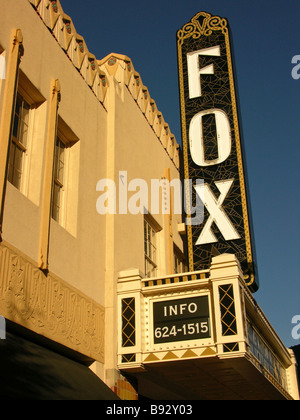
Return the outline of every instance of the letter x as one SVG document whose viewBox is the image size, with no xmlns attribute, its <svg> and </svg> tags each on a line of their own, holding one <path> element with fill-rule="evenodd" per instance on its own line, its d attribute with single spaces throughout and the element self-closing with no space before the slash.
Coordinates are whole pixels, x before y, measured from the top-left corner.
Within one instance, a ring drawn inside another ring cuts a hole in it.
<svg viewBox="0 0 300 420">
<path fill-rule="evenodd" d="M 221 194 L 217 200 L 207 184 L 195 186 L 196 191 L 210 214 L 210 215 L 195 245 L 200 245 L 217 242 L 218 241 L 211 229 L 212 223 L 215 222 L 225 240 L 233 240 L 241 238 L 224 210 L 222 205 L 233 183 L 233 180 L 228 180 L 224 181 L 216 181 L 215 183 Z"/>
</svg>

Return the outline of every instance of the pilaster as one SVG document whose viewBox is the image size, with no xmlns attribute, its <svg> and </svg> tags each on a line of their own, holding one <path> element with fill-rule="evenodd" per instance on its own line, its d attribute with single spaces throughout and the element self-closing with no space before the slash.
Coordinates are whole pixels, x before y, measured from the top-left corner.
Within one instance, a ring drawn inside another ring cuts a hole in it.
<svg viewBox="0 0 300 420">
<path fill-rule="evenodd" d="M 54 153 L 57 130 L 58 108 L 61 97 L 61 90 L 59 80 L 52 81 L 49 109 L 48 125 L 44 166 L 44 174 L 41 207 L 41 216 L 40 239 L 38 262 L 39 269 L 48 270 L 49 231 L 50 227 L 52 186 L 53 168 Z"/>
<path fill-rule="evenodd" d="M 9 154 L 11 133 L 12 130 L 14 109 L 15 105 L 18 80 L 19 64 L 24 53 L 23 42 L 23 36 L 21 30 L 19 29 L 13 31 L 8 60 L 4 90 L 3 106 L 0 127 L 0 239 L 1 241 L 3 217 L 5 195 L 7 176 L 7 163 Z"/>
</svg>

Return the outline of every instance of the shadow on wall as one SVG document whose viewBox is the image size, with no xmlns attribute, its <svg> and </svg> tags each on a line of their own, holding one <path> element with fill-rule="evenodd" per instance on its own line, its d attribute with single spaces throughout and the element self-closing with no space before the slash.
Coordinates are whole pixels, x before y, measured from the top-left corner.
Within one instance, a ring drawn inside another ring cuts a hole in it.
<svg viewBox="0 0 300 420">
<path fill-rule="evenodd" d="M 297 363 L 297 370 L 298 378 L 299 392 L 300 390 L 300 343 L 299 345 L 291 347 L 295 355 Z"/>
</svg>

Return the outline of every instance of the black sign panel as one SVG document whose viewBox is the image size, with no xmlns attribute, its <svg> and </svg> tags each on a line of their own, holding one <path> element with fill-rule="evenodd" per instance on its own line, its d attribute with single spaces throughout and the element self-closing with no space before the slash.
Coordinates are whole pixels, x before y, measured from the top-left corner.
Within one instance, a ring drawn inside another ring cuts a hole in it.
<svg viewBox="0 0 300 420">
<path fill-rule="evenodd" d="M 202 220 L 194 222 L 192 210 L 187 212 L 187 233 L 190 271 L 209 269 L 212 256 L 226 253 L 235 254 L 239 260 L 248 286 L 253 291 L 258 290 L 258 280 L 254 268 L 254 249 L 251 237 L 249 204 L 246 189 L 246 182 L 234 84 L 228 23 L 226 19 L 203 12 L 200 12 L 177 33 L 178 60 L 182 126 L 184 178 L 192 181 L 193 185 L 190 209 L 195 208 L 195 204 L 199 198 L 203 203 L 204 211 Z M 202 185 L 197 184 L 198 180 L 205 181 Z"/>
<path fill-rule="evenodd" d="M 172 342 L 209 338 L 211 336 L 209 320 L 209 311 L 208 296 L 202 296 L 200 297 L 170 300 L 161 302 L 156 302 L 153 304 L 154 328 L 154 344 Z"/>
</svg>

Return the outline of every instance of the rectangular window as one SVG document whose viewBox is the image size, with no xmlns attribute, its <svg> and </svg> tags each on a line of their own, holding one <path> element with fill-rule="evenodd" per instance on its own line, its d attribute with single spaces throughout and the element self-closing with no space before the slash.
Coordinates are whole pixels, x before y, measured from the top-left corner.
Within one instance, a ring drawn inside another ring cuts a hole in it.
<svg viewBox="0 0 300 420">
<path fill-rule="evenodd" d="M 155 277 L 157 272 L 157 258 L 156 235 L 156 231 L 146 219 L 144 221 L 144 242 L 145 264 L 145 277 Z"/>
<path fill-rule="evenodd" d="M 59 223 L 61 223 L 63 207 L 63 198 L 64 190 L 65 174 L 66 152 L 66 145 L 62 142 L 58 136 L 57 137 L 55 147 L 54 157 L 53 178 L 52 204 L 52 218 Z"/>
<path fill-rule="evenodd" d="M 36 180 L 40 177 L 36 176 L 37 159 L 32 159 L 32 151 L 34 147 L 41 149 L 39 142 L 42 136 L 42 125 L 39 127 L 34 126 L 34 118 L 39 114 L 39 110 L 46 100 L 36 87 L 35 87 L 20 68 L 19 73 L 15 106 L 12 118 L 12 130 L 10 142 L 10 151 L 8 159 L 8 181 L 18 189 L 23 194 L 33 200 L 33 190 L 37 196 L 35 202 L 38 202 L 38 196 L 41 188 L 34 190 Z M 33 169 L 34 176 L 30 177 L 30 173 Z"/>
<path fill-rule="evenodd" d="M 27 155 L 28 141 L 28 137 L 30 113 L 30 106 L 19 92 L 17 96 L 13 125 L 12 136 L 11 140 L 9 160 L 8 165 L 8 181 L 21 191 L 23 177 L 25 170 L 25 160 Z"/>
<path fill-rule="evenodd" d="M 62 227 L 72 234 L 76 235 L 77 218 L 78 186 L 79 166 L 79 139 L 72 130 L 58 114 L 57 129 L 53 160 L 53 173 L 52 186 L 51 209 L 51 217 Z"/>
<path fill-rule="evenodd" d="M 180 274 L 188 271 L 187 270 L 186 260 L 184 255 L 174 243 L 174 274 Z"/>
</svg>

